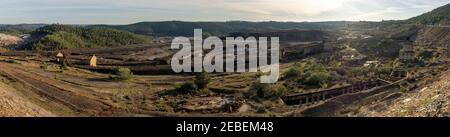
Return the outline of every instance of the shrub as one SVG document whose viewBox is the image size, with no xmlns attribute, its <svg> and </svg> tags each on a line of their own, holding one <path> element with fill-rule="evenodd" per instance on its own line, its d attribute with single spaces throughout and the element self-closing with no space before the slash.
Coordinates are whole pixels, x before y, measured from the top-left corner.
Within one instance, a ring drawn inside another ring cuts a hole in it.
<svg viewBox="0 0 450 137">
<path fill-rule="evenodd" d="M 131 79 L 133 75 L 130 69 L 126 68 L 118 68 L 116 71 L 116 75 L 117 75 L 119 80 L 126 81 L 124 80 L 129 80 Z"/>
<path fill-rule="evenodd" d="M 210 82 L 211 81 L 209 76 L 208 76 L 207 72 L 203 71 L 203 72 L 196 74 L 194 82 L 187 82 L 177 86 L 175 90 L 177 93 L 186 94 L 208 94 L 209 92 L 208 85 Z"/>
<path fill-rule="evenodd" d="M 284 85 L 280 84 L 274 84 L 262 83 L 256 82 L 252 87 L 252 88 L 248 94 L 247 92 L 247 96 L 250 97 L 262 99 L 272 99 L 280 97 L 286 95 L 289 91 Z"/>
<path fill-rule="evenodd" d="M 175 90 L 177 93 L 186 94 L 195 94 L 197 90 L 197 89 L 196 85 L 191 82 L 188 82 L 184 83 L 180 85 L 177 86 Z"/>
<path fill-rule="evenodd" d="M 291 68 L 287 71 L 285 72 L 284 77 L 285 78 L 287 79 L 292 78 L 300 77 L 302 72 L 301 71 L 301 70 L 296 67 L 293 67 Z"/>
<path fill-rule="evenodd" d="M 302 85 L 306 88 L 321 88 L 319 87 L 325 88 L 330 77 L 330 74 L 327 72 L 321 72 L 307 71 L 298 81 L 298 83 Z"/>
<path fill-rule="evenodd" d="M 308 60 L 294 66 L 287 71 L 284 75 L 284 78 L 291 79 L 293 79 L 300 86 L 304 88 L 318 88 L 322 87 L 323 88 L 327 87 L 328 83 L 328 82 L 331 78 L 331 74 L 330 73 L 326 68 L 326 67 L 321 64 L 316 62 L 313 60 Z"/>
<path fill-rule="evenodd" d="M 203 72 L 196 74 L 195 82 L 194 80 L 196 86 L 200 89 L 204 89 L 207 88 L 207 87 L 210 82 L 211 81 L 209 76 L 207 72 L 203 71 Z"/>
</svg>

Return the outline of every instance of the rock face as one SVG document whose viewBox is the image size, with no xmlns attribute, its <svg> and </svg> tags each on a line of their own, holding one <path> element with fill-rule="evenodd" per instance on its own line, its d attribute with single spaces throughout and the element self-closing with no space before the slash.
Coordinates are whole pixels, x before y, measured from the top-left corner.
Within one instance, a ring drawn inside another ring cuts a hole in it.
<svg viewBox="0 0 450 137">
<path fill-rule="evenodd" d="M 3 34 L 0 33 L 0 47 L 7 46 L 15 45 L 22 41 L 22 39 L 21 38 L 9 35 Z"/>
</svg>

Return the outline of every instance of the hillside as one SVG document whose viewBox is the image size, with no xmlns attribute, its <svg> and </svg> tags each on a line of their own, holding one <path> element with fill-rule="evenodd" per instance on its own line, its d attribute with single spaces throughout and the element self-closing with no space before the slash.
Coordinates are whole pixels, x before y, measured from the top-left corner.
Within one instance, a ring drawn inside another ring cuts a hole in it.
<svg viewBox="0 0 450 137">
<path fill-rule="evenodd" d="M 331 29 L 343 27 L 352 22 L 272 22 L 251 22 L 241 21 L 219 22 L 194 22 L 172 21 L 166 21 L 164 22 L 143 22 L 127 25 L 95 25 L 90 27 L 97 27 L 99 26 L 113 28 L 138 34 L 148 35 L 167 36 L 192 36 L 194 28 L 202 28 L 205 35 L 226 35 L 233 32 L 257 31 L 266 30 L 294 29 Z"/>
<path fill-rule="evenodd" d="M 406 20 L 411 23 L 417 23 L 430 25 L 437 24 L 441 23 L 441 21 L 444 21 L 446 25 L 450 25 L 448 23 L 450 19 L 450 4 L 447 4 L 431 11 L 423 14 L 419 16 Z"/>
<path fill-rule="evenodd" d="M 30 50 L 53 50 L 75 48 L 81 48 L 86 47 L 90 48 L 99 47 L 108 47 L 125 45 L 151 43 L 151 38 L 149 37 L 137 35 L 127 32 L 117 30 L 109 28 L 87 28 L 65 25 L 50 25 L 37 29 L 36 31 L 32 32 L 32 36 L 39 37 L 32 42 L 28 43 L 24 48 Z"/>
</svg>

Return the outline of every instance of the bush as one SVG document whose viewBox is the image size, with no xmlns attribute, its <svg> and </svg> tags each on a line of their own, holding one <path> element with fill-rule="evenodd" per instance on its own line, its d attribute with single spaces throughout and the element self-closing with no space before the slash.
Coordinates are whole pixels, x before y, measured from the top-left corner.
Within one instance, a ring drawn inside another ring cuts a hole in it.
<svg viewBox="0 0 450 137">
<path fill-rule="evenodd" d="M 249 97 L 264 99 L 273 99 L 286 95 L 289 91 L 284 85 L 280 84 L 274 84 L 262 83 L 256 82 L 258 83 L 255 83 L 250 91 L 247 95 Z"/>
<path fill-rule="evenodd" d="M 177 93 L 186 94 L 195 94 L 197 90 L 197 88 L 195 84 L 190 82 L 185 82 L 187 83 L 184 83 L 180 85 L 177 86 L 175 90 Z"/>
<path fill-rule="evenodd" d="M 308 71 L 310 72 L 306 72 L 297 82 L 302 85 L 306 88 L 318 88 L 323 87 L 321 88 L 325 88 L 327 87 L 323 85 L 326 85 L 330 76 L 328 72 L 318 72 Z"/>
<path fill-rule="evenodd" d="M 284 77 L 285 78 L 287 79 L 292 78 L 300 77 L 302 72 L 301 71 L 301 70 L 296 67 L 293 67 L 291 68 L 287 71 L 285 72 Z"/>
<path fill-rule="evenodd" d="M 201 73 L 196 74 L 195 83 L 195 84 L 199 89 L 203 89 L 207 88 L 207 87 L 210 82 L 211 81 L 209 76 L 207 72 L 204 71 Z"/>
<path fill-rule="evenodd" d="M 313 60 L 308 60 L 304 62 L 303 62 L 298 65 L 294 66 L 287 71 L 284 75 L 284 78 L 291 79 L 293 79 L 300 86 L 304 88 L 318 88 L 322 87 L 323 88 L 327 87 L 328 83 L 329 79 L 330 81 L 331 76 L 330 72 L 326 69 L 326 67 L 321 64 L 316 62 Z"/>
<path fill-rule="evenodd" d="M 119 80 L 126 81 L 124 80 L 129 80 L 131 79 L 133 75 L 130 69 L 126 68 L 118 68 L 116 71 L 116 75 L 117 75 Z"/>
<path fill-rule="evenodd" d="M 194 82 L 188 82 L 177 86 L 175 90 L 177 93 L 186 94 L 208 94 L 209 92 L 208 85 L 210 82 L 211 81 L 209 76 L 208 76 L 207 72 L 204 71 L 201 73 L 196 74 Z"/>
</svg>

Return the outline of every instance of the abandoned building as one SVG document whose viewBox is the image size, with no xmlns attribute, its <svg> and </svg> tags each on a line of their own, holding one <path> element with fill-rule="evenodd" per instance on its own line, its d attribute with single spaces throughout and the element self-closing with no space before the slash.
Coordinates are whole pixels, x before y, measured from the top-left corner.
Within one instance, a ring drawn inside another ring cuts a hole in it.
<svg viewBox="0 0 450 137">
<path fill-rule="evenodd" d="M 402 46 L 404 47 L 400 50 L 400 52 L 399 59 L 403 61 L 411 61 L 415 60 L 415 52 L 413 46 L 414 45 L 409 44 L 406 44 Z"/>
<path fill-rule="evenodd" d="M 90 60 L 89 62 L 90 66 L 95 67 L 97 66 L 97 57 L 94 55 L 93 55 Z"/>
<path fill-rule="evenodd" d="M 56 61 L 58 62 L 63 61 L 64 57 L 64 54 L 60 52 L 58 52 L 56 56 Z"/>
</svg>

